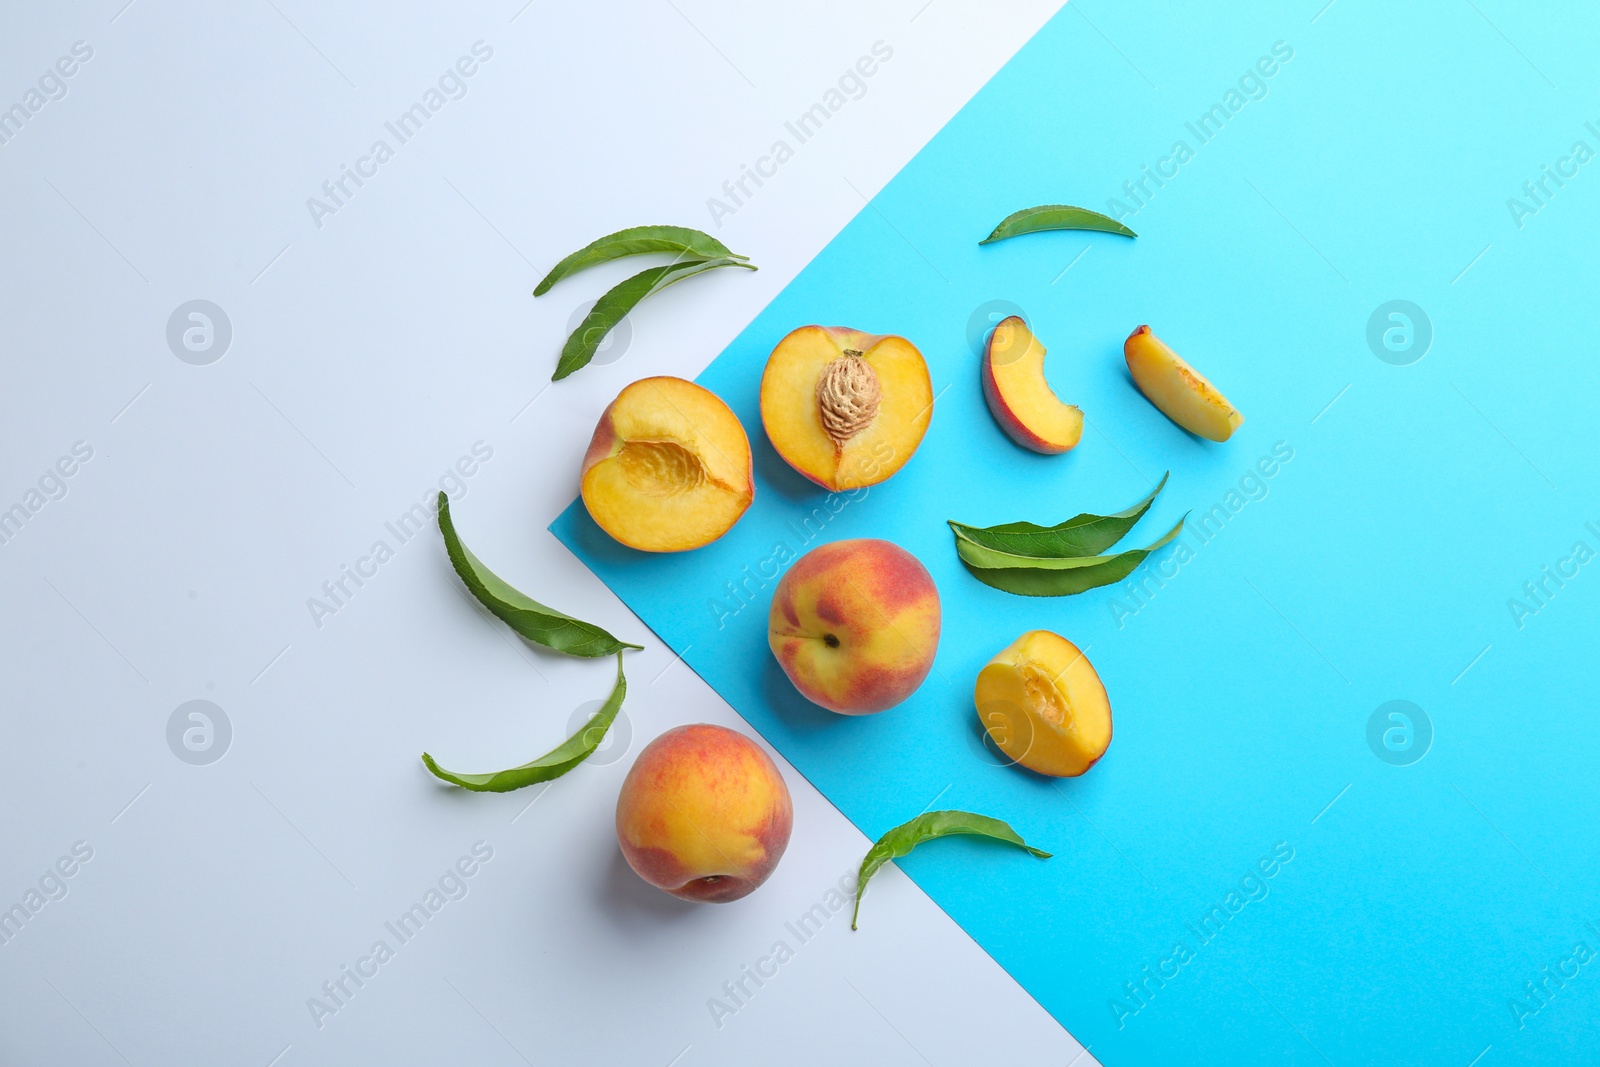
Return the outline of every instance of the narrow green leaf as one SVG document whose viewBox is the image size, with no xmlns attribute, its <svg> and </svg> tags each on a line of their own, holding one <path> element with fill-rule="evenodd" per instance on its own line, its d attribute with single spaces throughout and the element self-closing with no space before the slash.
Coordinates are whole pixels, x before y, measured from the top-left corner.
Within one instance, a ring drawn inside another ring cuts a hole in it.
<svg viewBox="0 0 1600 1067">
<path fill-rule="evenodd" d="M 429 771 L 442 780 L 472 791 L 487 792 L 507 792 L 563 776 L 589 757 L 600 744 L 622 706 L 627 687 L 622 664 L 622 654 L 619 650 L 617 654 L 617 679 L 610 697 L 585 726 L 555 749 L 530 763 L 498 772 L 479 774 L 459 774 L 441 769 L 428 752 L 423 753 L 422 760 Z"/>
<path fill-rule="evenodd" d="M 450 560 L 457 574 L 476 599 L 519 634 L 533 642 L 572 656 L 594 658 L 619 653 L 623 649 L 643 649 L 641 645 L 622 642 L 603 629 L 538 603 L 508 584 L 491 571 L 461 543 L 451 520 L 447 494 L 440 492 L 438 504 L 438 521 Z"/>
<path fill-rule="evenodd" d="M 963 811 L 947 810 L 925 813 L 889 831 L 879 838 L 863 859 L 858 875 L 855 906 L 851 928 L 856 929 L 862 897 L 868 881 L 885 862 L 905 856 L 924 841 L 952 835 L 978 835 L 1015 845 L 1040 858 L 1051 859 L 1051 854 L 1030 846 L 1006 822 L 987 816 Z"/>
<path fill-rule="evenodd" d="M 1023 556 L 1058 558 L 1096 555 L 1120 541 L 1145 514 L 1165 485 L 1169 475 L 1165 474 L 1157 486 L 1142 500 L 1124 511 L 1109 515 L 1084 513 L 1057 525 L 1048 527 L 1022 522 L 979 528 L 951 521 L 950 525 L 958 538 L 982 547 Z"/>
<path fill-rule="evenodd" d="M 1056 596 L 1071 595 L 1119 581 L 1133 571 L 1151 553 L 1170 543 L 1182 529 L 1185 519 L 1181 520 L 1161 538 L 1149 546 L 1112 555 L 1066 558 L 1037 558 L 998 552 L 957 538 L 958 554 L 970 573 L 981 582 L 1004 591 L 1027 596 Z"/>
<path fill-rule="evenodd" d="M 1024 568 L 1055 572 L 1067 572 L 1090 568 L 1129 553 L 1125 552 L 1107 556 L 1046 557 L 1000 551 L 958 539 L 957 548 L 964 561 L 979 568 Z M 1180 519 L 1161 539 L 1145 548 L 1130 551 L 1151 552 L 1170 542 L 1182 528 L 1184 520 Z"/>
<path fill-rule="evenodd" d="M 1104 232 L 1136 237 L 1136 233 L 1116 220 L 1092 210 L 1066 205 L 1043 205 L 1018 211 L 1004 219 L 980 245 L 1024 234 L 1049 230 L 1084 230 Z"/>
<path fill-rule="evenodd" d="M 614 327 L 645 298 L 678 281 L 716 268 L 733 266 L 756 270 L 754 265 L 728 256 L 708 259 L 693 259 L 648 269 L 622 282 L 604 294 L 566 341 L 552 380 L 560 380 L 589 363 L 603 340 Z"/>
<path fill-rule="evenodd" d="M 535 297 L 543 295 L 557 282 L 586 268 L 627 256 L 650 253 L 668 253 L 686 257 L 707 259 L 721 257 L 743 260 L 749 258 L 733 253 L 717 239 L 701 231 L 690 228 L 671 226 L 643 226 L 624 229 L 598 239 L 561 260 L 539 283 L 533 293 Z"/>
</svg>

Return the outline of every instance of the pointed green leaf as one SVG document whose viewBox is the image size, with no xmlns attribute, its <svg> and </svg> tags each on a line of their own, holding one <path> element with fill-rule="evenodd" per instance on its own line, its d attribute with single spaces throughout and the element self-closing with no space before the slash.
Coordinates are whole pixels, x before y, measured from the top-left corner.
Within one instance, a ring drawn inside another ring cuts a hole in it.
<svg viewBox="0 0 1600 1067">
<path fill-rule="evenodd" d="M 1136 233 L 1121 223 L 1105 215 L 1083 208 L 1066 205 L 1044 205 L 1021 210 L 1005 218 L 980 245 L 1024 234 L 1049 230 L 1084 230 L 1104 232 L 1136 237 Z"/>
<path fill-rule="evenodd" d="M 621 708 L 627 688 L 622 665 L 622 654 L 619 650 L 617 654 L 617 676 L 614 688 L 609 698 L 583 728 L 562 744 L 545 755 L 529 763 L 503 771 L 479 774 L 459 774 L 441 769 L 428 753 L 422 754 L 422 760 L 429 771 L 442 780 L 472 791 L 487 792 L 507 792 L 563 776 L 589 757 L 599 746 Z"/>
<path fill-rule="evenodd" d="M 447 495 L 441 491 L 438 502 L 438 521 L 452 566 L 467 588 L 488 610 L 528 640 L 560 652 L 579 657 L 594 658 L 644 646 L 620 641 L 603 629 L 538 603 L 508 584 L 487 568 L 461 543 L 451 520 Z"/>
<path fill-rule="evenodd" d="M 1151 553 L 1170 543 L 1183 528 L 1184 518 L 1161 538 L 1149 546 L 1112 555 L 1064 558 L 1038 558 L 999 552 L 956 538 L 958 554 L 970 573 L 981 582 L 1004 591 L 1027 596 L 1059 596 L 1075 594 L 1119 581 L 1133 571 Z"/>
<path fill-rule="evenodd" d="M 714 237 L 695 229 L 672 226 L 642 226 L 624 229 L 603 237 L 562 259 L 539 283 L 533 293 L 536 297 L 544 294 L 557 282 L 586 268 L 628 256 L 650 253 L 667 253 L 689 258 L 707 259 L 723 257 L 742 261 L 748 258 L 733 253 Z"/>
<path fill-rule="evenodd" d="M 885 862 L 905 856 L 922 842 L 951 835 L 978 835 L 1015 845 L 1040 858 L 1051 859 L 1051 854 L 1030 846 L 1005 822 L 991 817 L 963 811 L 947 810 L 925 813 L 885 833 L 872 847 L 863 859 L 858 875 L 855 906 L 851 927 L 856 930 L 861 901 L 868 881 Z"/>
<path fill-rule="evenodd" d="M 1057 558 L 1097 555 L 1120 541 L 1145 514 L 1166 483 L 1169 475 L 1165 474 L 1157 486 L 1142 500 L 1124 511 L 1110 515 L 1083 513 L 1055 526 L 1048 527 L 1022 522 L 979 528 L 951 521 L 950 525 L 958 538 L 982 547 L 1018 555 Z"/>
<path fill-rule="evenodd" d="M 709 259 L 693 259 L 648 269 L 622 282 L 604 294 L 566 341 L 552 380 L 560 380 L 588 364 L 604 339 L 615 326 L 644 299 L 678 281 L 716 268 L 733 266 L 756 270 L 754 265 L 728 256 Z"/>
</svg>

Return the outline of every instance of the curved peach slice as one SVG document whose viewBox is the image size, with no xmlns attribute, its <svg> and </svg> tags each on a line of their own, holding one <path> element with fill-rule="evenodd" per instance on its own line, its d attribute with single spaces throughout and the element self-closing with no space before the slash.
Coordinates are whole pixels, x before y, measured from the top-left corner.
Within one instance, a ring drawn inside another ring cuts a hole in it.
<svg viewBox="0 0 1600 1067">
<path fill-rule="evenodd" d="M 975 688 L 975 700 L 980 721 L 996 745 L 1012 760 L 1038 773 L 1059 777 L 1073 777 L 1085 773 L 1106 751 L 1112 738 L 1112 718 L 1108 697 L 1099 676 L 1082 652 L 1067 639 L 1049 631 L 1035 630 L 1022 635 L 980 671 Z"/>
<path fill-rule="evenodd" d="M 661 552 L 695 549 L 716 539 L 732 527 L 754 498 L 749 440 L 736 416 L 721 399 L 697 384 L 676 377 L 664 376 L 641 379 L 625 387 L 602 415 L 582 464 L 581 495 L 594 522 L 621 543 L 641 550 Z"/>
<path fill-rule="evenodd" d="M 1159 410 L 1180 427 L 1203 438 L 1219 442 L 1228 440 L 1244 420 L 1243 415 L 1208 381 L 1155 335 L 1148 325 L 1139 325 L 1126 340 L 1124 348 L 1127 365 L 1136 385 Z"/>
<path fill-rule="evenodd" d="M 991 411 L 1000 427 L 1018 444 L 1041 454 L 1059 454 L 1070 450 L 1080 441 L 1084 420 L 1080 408 L 1060 402 L 1044 377 L 1043 364 L 1046 352 L 1023 319 L 1012 315 L 997 325 L 988 338 L 982 365 L 983 391 Z"/>
<path fill-rule="evenodd" d="M 920 444 L 931 420 L 934 395 L 926 364 L 919 350 L 903 337 L 867 334 L 853 329 L 811 325 L 794 330 L 778 343 L 768 360 L 761 384 L 760 405 L 764 427 L 777 453 L 800 473 L 830 491 L 867 486 L 884 481 L 904 465 Z"/>
</svg>

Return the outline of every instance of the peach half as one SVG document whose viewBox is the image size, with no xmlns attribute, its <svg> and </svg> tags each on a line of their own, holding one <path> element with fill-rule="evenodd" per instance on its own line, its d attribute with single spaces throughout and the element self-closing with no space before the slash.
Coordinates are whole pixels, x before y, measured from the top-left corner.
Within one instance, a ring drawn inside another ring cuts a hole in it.
<svg viewBox="0 0 1600 1067">
<path fill-rule="evenodd" d="M 1077 445 L 1081 437 L 1084 423 L 1082 410 L 1059 400 L 1046 380 L 1043 367 L 1046 351 L 1023 319 L 1012 315 L 998 324 L 989 336 L 982 364 L 982 386 L 987 403 L 997 423 L 1018 445 L 1043 454 L 1065 453 Z"/>
<path fill-rule="evenodd" d="M 749 442 L 741 423 L 725 403 L 705 388 L 677 377 L 663 376 L 641 379 L 625 387 L 602 414 L 582 464 L 581 495 L 593 520 L 617 541 L 637 549 L 656 552 L 686 551 L 710 543 L 729 530 L 751 504 L 754 493 Z"/>
<path fill-rule="evenodd" d="M 760 886 L 774 870 L 789 842 L 793 819 L 792 798 L 776 765 L 761 747 L 740 733 L 714 724 L 680 726 L 659 736 L 641 751 L 622 784 L 616 811 L 616 832 L 621 850 L 630 867 L 647 882 L 678 898 L 692 901 L 722 903 L 742 898 Z"/>
<path fill-rule="evenodd" d="M 940 599 L 930 574 L 914 556 L 888 541 L 856 538 L 819 546 L 795 561 L 776 587 L 769 615 L 769 644 L 780 665 L 801 694 L 817 705 L 841 714 L 860 715 L 881 712 L 905 700 L 920 686 L 933 666 L 941 628 Z"/>
<path fill-rule="evenodd" d="M 1155 335 L 1148 325 L 1140 325 L 1128 336 L 1124 346 L 1126 362 L 1135 383 L 1153 405 L 1180 427 L 1203 438 L 1218 442 L 1227 441 L 1244 420 L 1243 415 L 1208 381 Z"/>
<path fill-rule="evenodd" d="M 1085 773 L 1106 751 L 1112 738 L 1112 718 L 1108 695 L 1094 667 L 1074 644 L 1051 631 L 1035 630 L 1023 634 L 980 671 L 975 688 L 975 701 L 980 722 L 1000 751 L 1015 762 L 1038 773 L 1058 777 L 1074 777 Z"/>
<path fill-rule="evenodd" d="M 903 466 L 919 446 L 931 420 L 934 396 L 926 362 L 918 349 L 903 337 L 868 334 L 848 328 L 810 325 L 795 329 L 778 343 L 765 366 L 760 392 L 760 408 L 766 433 L 778 454 L 805 477 L 832 491 L 869 486 L 886 480 Z"/>
</svg>

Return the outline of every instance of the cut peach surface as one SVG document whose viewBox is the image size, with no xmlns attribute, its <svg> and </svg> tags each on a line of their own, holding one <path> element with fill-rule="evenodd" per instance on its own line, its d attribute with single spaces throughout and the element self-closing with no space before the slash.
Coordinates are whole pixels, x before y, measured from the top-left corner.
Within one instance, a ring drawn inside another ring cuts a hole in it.
<svg viewBox="0 0 1600 1067">
<path fill-rule="evenodd" d="M 626 386 L 601 416 L 582 465 L 581 495 L 594 522 L 621 543 L 642 550 L 660 552 L 690 550 L 713 541 L 731 528 L 753 501 L 750 443 L 738 419 L 723 401 L 703 387 L 680 378 L 663 376 L 643 379 Z"/>
<path fill-rule="evenodd" d="M 1050 631 L 1036 630 L 1023 634 L 980 671 L 975 688 L 975 700 L 980 722 L 996 745 L 1012 760 L 1039 773 L 1060 778 L 1082 775 L 1104 754 L 1112 738 L 1111 708 L 1105 688 L 1090 662 L 1073 643 Z"/>
<path fill-rule="evenodd" d="M 881 483 L 904 465 L 918 448 L 931 420 L 934 396 L 927 366 L 919 350 L 903 337 L 867 334 L 853 329 L 811 325 L 794 330 L 778 343 L 767 362 L 759 394 L 763 425 L 776 451 L 801 474 L 832 491 Z"/>
<path fill-rule="evenodd" d="M 1213 441 L 1226 441 L 1244 421 L 1243 415 L 1203 376 L 1196 371 L 1153 333 L 1148 325 L 1139 325 L 1126 340 L 1124 348 L 1127 365 L 1135 383 L 1148 399 L 1173 422 L 1189 432 Z"/>
<path fill-rule="evenodd" d="M 982 386 L 990 409 L 1001 428 L 1019 445 L 1042 454 L 1058 454 L 1071 450 L 1080 441 L 1084 420 L 1080 408 L 1060 402 L 1046 380 L 1043 368 L 1046 350 L 1022 318 L 1013 315 L 1000 322 L 990 334 L 982 364 Z"/>
</svg>

